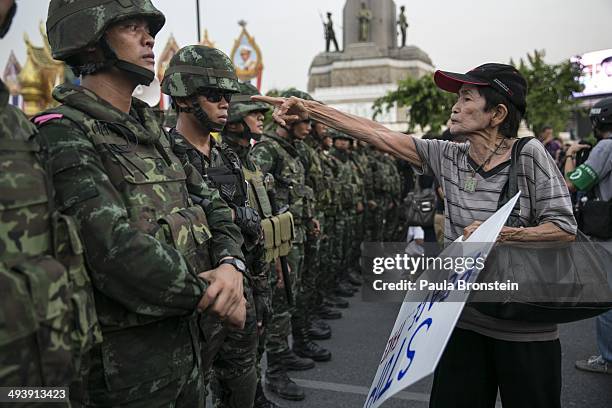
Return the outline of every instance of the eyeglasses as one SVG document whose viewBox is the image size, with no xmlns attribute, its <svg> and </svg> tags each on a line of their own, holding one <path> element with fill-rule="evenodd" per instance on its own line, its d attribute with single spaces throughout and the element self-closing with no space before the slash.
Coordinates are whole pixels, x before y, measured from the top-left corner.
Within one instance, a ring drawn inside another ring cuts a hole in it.
<svg viewBox="0 0 612 408">
<path fill-rule="evenodd" d="M 206 88 L 202 88 L 198 90 L 198 94 L 205 97 L 209 102 L 216 103 L 220 102 L 222 98 L 228 103 L 230 103 L 233 95 L 233 93 L 223 92 L 217 89 Z"/>
</svg>

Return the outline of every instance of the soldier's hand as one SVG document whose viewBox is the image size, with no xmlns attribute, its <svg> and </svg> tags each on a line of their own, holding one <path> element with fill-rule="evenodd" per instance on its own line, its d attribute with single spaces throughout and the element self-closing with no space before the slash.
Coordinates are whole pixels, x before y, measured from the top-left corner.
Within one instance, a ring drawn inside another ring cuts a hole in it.
<svg viewBox="0 0 612 408">
<path fill-rule="evenodd" d="M 357 213 L 362 213 L 364 211 L 364 207 L 363 202 L 362 203 L 361 201 L 357 203 L 357 207 L 356 209 Z"/>
<path fill-rule="evenodd" d="M 312 220 L 311 218 L 311 226 L 310 235 L 315 236 L 315 237 L 320 235 L 321 232 L 320 223 L 318 220 L 313 218 Z"/>
<path fill-rule="evenodd" d="M 201 300 L 198 306 L 198 310 L 206 310 L 210 308 L 211 312 L 217 315 L 222 319 L 229 319 L 231 323 L 239 327 L 243 327 L 246 316 L 246 301 L 244 297 L 243 286 L 243 275 L 233 266 L 229 264 L 223 264 L 212 270 L 200 273 L 199 277 L 209 282 L 209 286 Z"/>
<path fill-rule="evenodd" d="M 251 96 L 252 101 L 268 103 L 269 104 L 275 106 L 275 108 L 272 116 L 275 121 L 282 126 L 286 126 L 288 123 L 305 120 L 309 119 L 309 113 L 302 99 L 295 97 L 288 98 L 263 96 Z"/>
</svg>

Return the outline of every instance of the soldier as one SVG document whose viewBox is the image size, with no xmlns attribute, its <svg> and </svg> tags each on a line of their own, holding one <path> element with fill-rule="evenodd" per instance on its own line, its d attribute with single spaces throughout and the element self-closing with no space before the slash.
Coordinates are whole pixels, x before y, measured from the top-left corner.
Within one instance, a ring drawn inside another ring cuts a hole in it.
<svg viewBox="0 0 612 408">
<path fill-rule="evenodd" d="M 311 213 L 313 196 L 312 190 L 305 185 L 305 171 L 296 147 L 296 139 L 304 139 L 310 131 L 310 121 L 294 123 L 288 127 L 277 127 L 275 135 L 264 135 L 251 152 L 252 157 L 265 173 L 272 173 L 275 181 L 274 195 L 278 207 L 288 206 L 294 217 L 296 236 L 288 257 L 293 282 L 283 282 L 291 285 L 296 298 L 295 307 L 290 307 L 286 299 L 275 296 L 273 300 L 274 315 L 269 330 L 267 342 L 268 368 L 266 374 L 266 387 L 284 399 L 300 400 L 304 398 L 304 392 L 286 376 L 286 369 L 297 370 L 314 368 L 314 360 L 327 362 L 331 357 L 331 353 L 312 341 L 308 334 L 309 319 L 307 306 L 309 301 L 310 291 L 316 281 L 310 276 L 302 276 L 302 270 L 304 259 L 304 246 L 307 230 L 316 233 L 320 232 L 318 222 Z M 288 338 L 291 330 L 294 339 L 293 350 L 289 349 Z"/>
<path fill-rule="evenodd" d="M 251 251 L 247 253 L 247 265 L 251 262 L 261 262 L 262 254 L 265 262 L 261 269 L 267 272 L 267 276 L 260 275 L 254 277 L 255 283 L 254 288 L 267 293 L 271 297 L 278 280 L 272 273 L 269 262 L 277 258 L 279 254 L 287 255 L 276 247 L 273 231 L 274 226 L 290 220 L 289 218 L 275 216 L 267 191 L 271 183 L 266 181 L 264 174 L 249 155 L 251 148 L 251 140 L 258 141 L 263 133 L 264 114 L 270 109 L 267 104 L 250 101 L 250 96 L 260 94 L 256 87 L 248 83 L 239 83 L 240 89 L 240 94 L 234 95 L 229 107 L 227 123 L 222 132 L 222 139 L 239 157 L 243 165 L 243 171 L 248 188 L 249 201 L 257 210 L 262 220 L 262 225 L 272 228 L 264 228 L 265 249 L 263 243 L 257 246 L 257 251 Z M 277 404 L 267 399 L 261 384 L 261 372 L 259 364 L 265 348 L 265 339 L 266 335 L 265 324 L 268 319 L 263 313 L 266 308 L 271 308 L 269 304 L 259 306 L 260 302 L 256 302 L 256 306 L 258 326 L 257 383 L 254 408 L 280 408 Z M 283 228 L 291 228 L 290 223 Z"/>
<path fill-rule="evenodd" d="M 400 29 L 401 39 L 401 45 L 400 47 L 402 48 L 406 46 L 406 37 L 407 29 L 409 25 L 405 14 L 405 6 L 402 5 L 400 8 L 400 14 L 397 23 Z"/>
<path fill-rule="evenodd" d="M 337 159 L 329 153 L 329 148 L 324 147 L 324 140 L 329 137 L 329 128 L 320 122 L 312 122 L 312 132 L 304 141 L 314 152 L 320 165 L 322 177 L 318 181 L 314 181 L 313 185 L 318 185 L 316 197 L 317 216 L 321 227 L 321 235 L 317 257 L 320 270 L 317 287 L 317 299 L 315 304 L 320 305 L 319 316 L 324 319 L 332 319 L 341 317 L 341 313 L 333 307 L 347 308 L 350 304 L 346 300 L 338 297 L 333 294 L 335 282 L 335 271 L 330 261 L 332 257 L 331 248 L 332 234 L 338 207 L 338 192 L 341 186 L 337 183 L 335 175 L 337 165 Z"/>
<path fill-rule="evenodd" d="M 364 218 L 367 201 L 365 185 L 367 176 L 366 171 L 366 166 L 364 166 L 362 159 L 356 151 L 356 141 L 350 146 L 349 153 L 349 160 L 352 170 L 354 208 L 352 212 L 352 226 L 351 230 L 352 236 L 350 242 L 349 257 L 349 266 L 348 273 L 346 277 L 349 283 L 356 286 L 361 286 L 363 282 L 360 269 L 359 262 L 361 254 L 361 244 L 363 240 L 364 232 Z"/>
<path fill-rule="evenodd" d="M 9 90 L 0 80 L 0 287 L 2 292 L 0 326 L 0 385 L 7 387 L 44 386 L 64 387 L 86 372 L 86 364 L 81 364 L 90 348 L 102 340 L 94 304 L 91 284 L 82 259 L 82 244 L 74 226 L 74 220 L 65 214 L 61 214 L 52 202 L 53 189 L 50 183 L 48 171 L 40 157 L 41 147 L 35 140 L 37 131 L 20 110 L 9 104 Z M 12 1 L 0 1 L 0 39 L 7 33 L 17 9 L 16 2 Z"/>
<path fill-rule="evenodd" d="M 331 309 L 323 304 L 323 300 L 319 293 L 319 288 L 317 284 L 321 278 L 321 267 L 320 256 L 321 236 L 325 223 L 323 210 L 329 203 L 331 199 L 330 178 L 324 176 L 322 164 L 316 151 L 310 144 L 310 134 L 304 140 L 296 140 L 295 145 L 305 170 L 306 178 L 306 185 L 312 189 L 314 196 L 312 211 L 319 223 L 319 232 L 308 231 L 306 238 L 304 262 L 302 276 L 307 278 L 311 281 L 303 285 L 308 296 L 308 309 L 312 311 L 310 319 L 309 337 L 314 340 L 322 340 L 331 338 L 331 329 L 320 317 L 324 319 L 338 319 L 342 316 L 339 311 Z M 306 286 L 310 287 L 307 291 Z"/>
<path fill-rule="evenodd" d="M 348 283 L 348 275 L 351 262 L 350 258 L 353 235 L 352 232 L 353 223 L 357 208 L 356 209 L 359 198 L 355 196 L 357 191 L 353 173 L 353 169 L 349 157 L 349 153 L 350 145 L 354 139 L 347 135 L 335 130 L 332 134 L 334 144 L 331 153 L 338 161 L 338 169 L 337 178 L 340 184 L 341 193 L 340 200 L 340 210 L 336 218 L 334 234 L 333 253 L 335 260 L 334 270 L 336 271 L 336 292 L 339 296 L 348 297 L 353 296 L 356 289 Z"/>
<path fill-rule="evenodd" d="M 240 89 L 231 60 L 221 51 L 201 45 L 192 45 L 181 48 L 170 61 L 162 81 L 162 92 L 172 97 L 172 103 L 177 113 L 177 126 L 170 130 L 171 144 L 174 152 L 183 164 L 190 163 L 207 180 L 218 189 L 222 197 L 234 211 L 236 224 L 240 229 L 244 238 L 243 251 L 246 257 L 249 277 L 260 309 L 261 321 L 257 321 L 253 301 L 247 311 L 247 320 L 244 330 L 225 327 L 223 322 L 211 317 L 204 328 L 206 340 L 203 369 L 208 379 L 211 364 L 215 370 L 212 384 L 214 407 L 250 407 L 254 402 L 257 380 L 256 370 L 257 324 L 262 327 L 268 307 L 268 266 L 261 258 L 264 254 L 259 213 L 249 205 L 249 198 L 241 161 L 237 154 L 224 143 L 218 143 L 211 136 L 211 131 L 222 131 L 227 120 L 229 102 Z"/>
<path fill-rule="evenodd" d="M 68 63 L 81 79 L 81 86 L 65 84 L 57 87 L 52 94 L 61 105 L 38 116 L 39 139 L 48 149 L 46 158 L 56 191 L 55 203 L 75 220 L 75 226 L 82 241 L 104 341 L 90 352 L 90 371 L 79 388 L 73 391 L 84 406 L 116 406 L 135 407 L 166 406 L 203 406 L 203 400 L 197 311 L 210 311 L 243 327 L 246 313 L 241 274 L 236 267 L 242 260 L 240 231 L 232 221 L 231 212 L 216 190 L 210 189 L 192 167 L 183 165 L 171 151 L 168 136 L 157 123 L 154 113 L 146 104 L 130 97 L 138 84 L 150 84 L 154 77 L 153 39 L 165 22 L 163 14 L 148 0 L 133 2 L 103 0 L 83 2 L 52 0 L 49 7 L 47 31 L 53 57 Z"/>
</svg>

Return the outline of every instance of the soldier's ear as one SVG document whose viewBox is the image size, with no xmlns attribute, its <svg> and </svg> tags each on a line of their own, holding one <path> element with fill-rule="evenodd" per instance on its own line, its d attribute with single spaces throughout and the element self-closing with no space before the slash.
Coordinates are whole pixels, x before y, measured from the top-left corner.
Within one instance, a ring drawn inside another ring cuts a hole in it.
<svg viewBox="0 0 612 408">
<path fill-rule="evenodd" d="M 178 97 L 174 98 L 174 104 L 179 107 L 182 108 L 188 108 L 191 106 L 190 102 L 187 98 L 181 97 Z"/>
</svg>

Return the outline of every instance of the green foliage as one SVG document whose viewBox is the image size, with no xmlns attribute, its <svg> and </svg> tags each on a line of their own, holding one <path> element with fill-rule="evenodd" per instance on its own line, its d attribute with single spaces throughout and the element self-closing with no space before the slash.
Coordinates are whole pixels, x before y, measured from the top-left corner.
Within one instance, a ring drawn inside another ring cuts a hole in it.
<svg viewBox="0 0 612 408">
<path fill-rule="evenodd" d="M 517 67 L 527 80 L 528 88 L 526 122 L 529 127 L 537 134 L 544 125 L 550 125 L 557 131 L 565 130 L 569 118 L 578 103 L 572 97 L 572 92 L 580 91 L 582 86 L 578 81 L 581 68 L 567 60 L 558 64 L 547 64 L 543 59 L 545 55 L 543 51 L 535 51 L 527 55 L 526 60 L 521 59 L 519 64 L 509 63 Z M 419 79 L 407 78 L 399 82 L 397 90 L 388 93 L 374 102 L 374 119 L 384 111 L 388 111 L 395 106 L 408 108 L 409 116 L 409 131 L 413 131 L 418 124 L 424 132 L 428 127 L 431 133 L 439 133 L 442 127 L 446 124 L 457 97 L 436 87 L 432 75 L 425 75 Z"/>
<path fill-rule="evenodd" d="M 409 126 L 408 131 L 413 131 L 416 125 L 420 126 L 424 131 L 426 127 L 432 132 L 439 133 L 450 117 L 451 109 L 456 100 L 456 95 L 440 90 L 435 84 L 433 80 L 433 75 L 425 75 L 419 79 L 407 78 L 399 82 L 397 90 L 390 92 L 375 101 L 373 106 L 374 112 L 374 119 L 384 111 L 388 111 L 395 106 L 402 107 L 408 107 L 409 117 Z"/>
<path fill-rule="evenodd" d="M 528 54 L 525 60 L 521 59 L 518 65 L 513 63 L 526 79 L 528 84 L 527 109 L 525 120 L 530 129 L 537 135 L 544 125 L 551 125 L 556 132 L 565 130 L 572 111 L 576 106 L 578 102 L 572 98 L 572 92 L 582 91 L 582 86 L 578 81 L 580 74 L 580 67 L 568 60 L 557 64 L 547 64 L 544 60 L 545 52 L 536 50 L 532 54 Z"/>
</svg>

